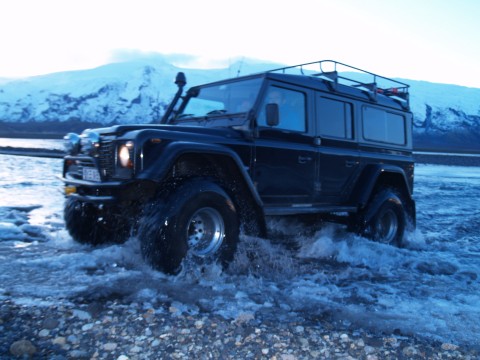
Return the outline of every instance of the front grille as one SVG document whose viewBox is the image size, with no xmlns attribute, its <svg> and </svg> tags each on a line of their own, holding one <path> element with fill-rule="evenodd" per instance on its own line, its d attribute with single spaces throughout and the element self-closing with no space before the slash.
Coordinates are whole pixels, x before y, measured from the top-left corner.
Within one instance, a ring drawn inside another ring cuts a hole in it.
<svg viewBox="0 0 480 360">
<path fill-rule="evenodd" d="M 74 179 L 85 180 L 85 168 L 93 168 L 97 169 L 100 176 L 101 181 L 108 181 L 117 176 L 116 171 L 116 142 L 109 139 L 108 140 L 102 139 L 99 147 L 95 149 L 95 153 L 93 156 L 89 154 L 79 154 L 67 163 L 66 175 L 69 177 Z M 93 173 L 89 170 L 90 177 Z M 129 176 L 131 176 L 131 172 L 129 172 Z"/>
<path fill-rule="evenodd" d="M 98 162 L 100 169 L 101 174 L 108 179 L 112 177 L 114 173 L 115 169 L 115 155 L 114 153 L 115 149 L 115 145 L 113 141 L 101 141 L 100 146 L 98 150 Z"/>
</svg>

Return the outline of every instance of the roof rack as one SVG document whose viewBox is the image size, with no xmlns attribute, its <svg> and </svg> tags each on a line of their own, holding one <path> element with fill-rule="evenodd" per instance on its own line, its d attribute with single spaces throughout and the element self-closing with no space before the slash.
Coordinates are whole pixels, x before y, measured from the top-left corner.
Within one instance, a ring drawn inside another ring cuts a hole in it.
<svg viewBox="0 0 480 360">
<path fill-rule="evenodd" d="M 295 71 L 300 71 L 300 75 L 315 77 L 323 81 L 333 90 L 338 90 L 338 84 L 340 84 L 359 89 L 366 93 L 372 101 L 376 101 L 378 93 L 386 96 L 398 102 L 405 108 L 409 108 L 409 85 L 405 83 L 367 71 L 339 62 L 332 60 L 322 60 L 320 61 L 312 62 L 270 70 L 266 72 L 278 72 L 295 74 Z"/>
</svg>

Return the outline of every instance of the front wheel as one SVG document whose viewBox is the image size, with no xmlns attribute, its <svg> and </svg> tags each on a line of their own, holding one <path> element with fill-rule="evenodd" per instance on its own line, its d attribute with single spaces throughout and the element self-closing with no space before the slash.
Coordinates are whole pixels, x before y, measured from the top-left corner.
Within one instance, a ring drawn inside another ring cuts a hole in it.
<svg viewBox="0 0 480 360">
<path fill-rule="evenodd" d="M 122 213 L 118 208 L 104 206 L 100 208 L 92 204 L 84 203 L 73 198 L 68 198 L 65 203 L 64 218 L 67 230 L 75 241 L 83 244 L 98 245 L 109 243 L 123 243 L 129 238 L 131 231 L 131 223 Z"/>
<path fill-rule="evenodd" d="M 362 215 L 363 223 L 360 230 L 362 235 L 379 242 L 396 246 L 402 246 L 408 218 L 404 201 L 393 189 L 383 189 L 377 193 L 367 206 Z"/>
<path fill-rule="evenodd" d="M 138 234 L 144 259 L 157 270 L 172 274 L 178 273 L 181 268 L 181 263 L 187 255 L 191 255 L 195 258 L 208 262 L 217 261 L 225 266 L 233 260 L 239 236 L 239 223 L 236 209 L 230 198 L 221 187 L 210 181 L 199 179 L 190 181 L 174 190 L 176 191 L 165 199 L 159 199 L 148 205 L 139 227 Z"/>
</svg>

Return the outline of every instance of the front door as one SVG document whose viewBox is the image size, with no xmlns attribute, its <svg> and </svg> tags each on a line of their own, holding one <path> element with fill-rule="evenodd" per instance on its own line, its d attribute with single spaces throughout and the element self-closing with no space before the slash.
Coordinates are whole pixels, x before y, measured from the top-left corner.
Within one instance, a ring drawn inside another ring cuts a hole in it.
<svg viewBox="0 0 480 360">
<path fill-rule="evenodd" d="M 318 150 L 314 143 L 314 130 L 308 127 L 308 93 L 295 88 L 271 84 L 267 90 L 265 98 L 257 115 L 258 135 L 256 139 L 254 179 L 259 193 L 265 205 L 307 206 L 312 203 L 316 195 L 316 179 L 318 156 Z M 279 115 L 278 124 L 268 126 L 266 118 L 266 106 L 270 102 L 278 105 Z"/>
</svg>

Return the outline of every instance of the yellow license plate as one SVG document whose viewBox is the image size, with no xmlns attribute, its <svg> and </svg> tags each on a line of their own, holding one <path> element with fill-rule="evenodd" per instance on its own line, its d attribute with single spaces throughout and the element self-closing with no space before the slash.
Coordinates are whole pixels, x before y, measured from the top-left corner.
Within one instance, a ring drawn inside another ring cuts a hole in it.
<svg viewBox="0 0 480 360">
<path fill-rule="evenodd" d="M 64 192 L 65 190 L 65 195 L 67 195 L 67 196 L 71 194 L 76 193 L 76 189 L 77 190 L 75 186 L 65 186 Z"/>
</svg>

